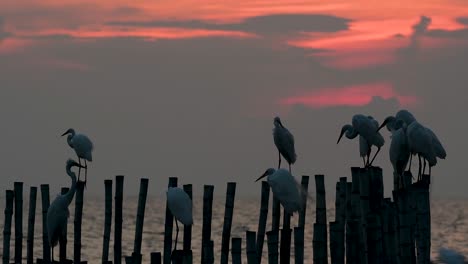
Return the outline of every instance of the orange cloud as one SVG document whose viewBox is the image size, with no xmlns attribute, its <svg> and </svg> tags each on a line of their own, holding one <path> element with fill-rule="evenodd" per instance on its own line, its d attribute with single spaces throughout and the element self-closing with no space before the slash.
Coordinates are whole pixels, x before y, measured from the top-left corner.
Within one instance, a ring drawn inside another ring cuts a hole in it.
<svg viewBox="0 0 468 264">
<path fill-rule="evenodd" d="M 418 98 L 414 96 L 402 95 L 396 92 L 391 84 L 383 82 L 381 83 L 375 83 L 336 88 L 323 88 L 315 91 L 309 92 L 303 94 L 282 99 L 279 103 L 284 106 L 297 105 L 302 105 L 313 108 L 319 108 L 339 106 L 363 106 L 369 104 L 372 100 L 373 97 L 380 97 L 384 99 L 390 99 L 395 98 L 402 106 L 406 106 L 415 104 L 418 102 Z"/>
</svg>

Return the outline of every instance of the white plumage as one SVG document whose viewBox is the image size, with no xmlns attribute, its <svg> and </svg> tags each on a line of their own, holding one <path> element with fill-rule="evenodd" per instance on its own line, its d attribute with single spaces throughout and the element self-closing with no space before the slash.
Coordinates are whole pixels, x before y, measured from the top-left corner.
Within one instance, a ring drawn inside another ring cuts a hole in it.
<svg viewBox="0 0 468 264">
<path fill-rule="evenodd" d="M 278 169 L 280 169 L 281 161 L 281 154 L 288 163 L 289 167 L 289 171 L 291 171 L 291 164 L 295 163 L 297 156 L 295 152 L 294 139 L 293 135 L 289 131 L 288 129 L 283 126 L 279 117 L 274 117 L 274 125 L 273 134 L 274 142 L 278 150 L 279 163 L 278 164 Z"/>
<path fill-rule="evenodd" d="M 72 182 L 69 190 L 66 194 L 62 195 L 58 195 L 55 199 L 50 205 L 47 212 L 47 223 L 48 239 L 52 252 L 52 261 L 53 259 L 53 249 L 57 244 L 59 240 L 64 234 L 65 229 L 68 221 L 69 213 L 68 207 L 72 201 L 76 190 L 76 177 L 75 173 L 70 170 L 74 166 L 81 166 L 73 160 L 69 159 L 66 164 L 66 170 L 67 174 L 71 177 Z"/>
<path fill-rule="evenodd" d="M 70 147 L 75 150 L 75 152 L 78 158 L 78 162 L 81 166 L 81 159 L 84 159 L 85 177 L 85 183 L 87 176 L 87 161 L 92 162 L 93 158 L 92 157 L 92 152 L 94 147 L 92 142 L 85 134 L 76 133 L 74 129 L 71 128 L 61 135 L 63 136 L 68 134 L 67 138 L 67 142 Z M 81 169 L 81 167 L 79 171 L 78 180 L 79 180 Z"/>
<path fill-rule="evenodd" d="M 359 135 L 360 136 L 359 141 L 360 153 L 361 157 L 367 156 L 367 162 L 363 165 L 367 166 L 371 166 L 375 158 L 379 152 L 385 141 L 381 134 L 378 131 L 378 122 L 370 116 L 365 116 L 361 114 L 355 114 L 352 119 L 352 125 L 348 124 L 343 126 L 338 139 L 337 144 L 339 143 L 343 135 L 350 139 L 353 139 Z M 371 161 L 369 162 L 370 155 L 371 151 L 371 146 L 377 146 L 377 151 Z"/>
<path fill-rule="evenodd" d="M 271 188 L 274 195 L 280 202 L 284 209 L 286 213 L 292 214 L 302 209 L 301 187 L 298 184 L 295 179 L 288 170 L 282 169 L 275 170 L 274 168 L 270 168 L 265 171 L 266 172 L 255 181 L 257 181 L 267 176 L 267 181 Z"/>
<path fill-rule="evenodd" d="M 170 187 L 167 192 L 167 201 L 168 207 L 170 211 L 175 218 L 176 222 L 176 237 L 175 244 L 174 248 L 176 248 L 177 244 L 179 228 L 177 222 L 178 221 L 185 225 L 193 225 L 192 205 L 192 201 L 188 195 L 183 189 L 176 187 Z"/>
</svg>

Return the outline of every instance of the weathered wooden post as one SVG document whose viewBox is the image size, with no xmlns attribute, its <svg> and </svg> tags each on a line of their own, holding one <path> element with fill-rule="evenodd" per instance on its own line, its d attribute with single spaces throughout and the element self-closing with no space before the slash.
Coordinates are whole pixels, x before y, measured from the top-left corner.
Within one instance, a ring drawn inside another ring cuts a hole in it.
<svg viewBox="0 0 468 264">
<path fill-rule="evenodd" d="M 64 236 L 60 237 L 59 242 L 59 257 L 60 263 L 66 263 L 67 261 L 67 252 L 66 254 L 67 248 L 67 231 L 68 229 L 66 225 L 64 228 L 63 234 L 64 232 Z M 61 195 L 62 195 L 66 194 L 69 190 L 69 188 L 67 187 L 62 187 L 61 191 Z"/>
<path fill-rule="evenodd" d="M 153 264 L 161 264 L 161 253 L 159 252 L 151 252 L 150 255 L 150 263 Z"/>
<path fill-rule="evenodd" d="M 192 256 L 191 247 L 192 229 L 192 225 L 188 226 L 184 226 L 183 245 L 183 249 L 186 254 L 184 255 L 190 255 L 190 257 Z M 186 184 L 182 186 L 184 190 L 188 195 L 189 197 L 192 201 L 192 184 Z M 192 203 L 193 205 L 193 200 Z"/>
<path fill-rule="evenodd" d="M 379 167 L 370 167 L 369 169 L 368 167 L 369 181 L 369 206 L 370 212 L 375 213 L 379 211 L 383 204 L 384 193 L 382 169 Z"/>
<path fill-rule="evenodd" d="M 211 240 L 211 232 L 212 212 L 213 194 L 214 190 L 214 186 L 212 185 L 205 185 L 204 187 L 203 204 L 203 212 L 202 235 L 202 244 L 201 263 L 205 263 L 207 260 L 205 259 L 204 252 L 203 248 L 205 248 L 207 243 Z"/>
<path fill-rule="evenodd" d="M 338 232 L 338 228 L 339 222 L 333 221 L 334 222 L 329 222 L 329 226 L 330 246 L 330 255 L 331 263 L 333 264 L 340 263 L 338 258 L 339 252 L 338 254 L 339 248 L 339 240 L 338 236 L 339 236 Z"/>
<path fill-rule="evenodd" d="M 256 247 L 258 259 L 258 263 L 260 264 L 262 260 L 263 247 L 266 229 L 266 225 L 268 213 L 269 199 L 270 188 L 268 182 L 264 181 L 262 181 L 261 190 L 261 205 L 259 219 L 257 235 L 256 243 Z"/>
<path fill-rule="evenodd" d="M 75 209 L 74 232 L 74 263 L 81 263 L 81 234 L 82 220 L 82 216 L 84 196 L 84 182 L 79 181 L 76 185 Z"/>
<path fill-rule="evenodd" d="M 389 263 L 387 264 L 397 263 L 398 259 L 398 252 L 396 249 L 396 242 L 395 229 L 396 223 L 394 223 L 394 218 L 392 210 L 393 210 L 392 205 L 391 198 L 384 198 L 384 204 L 383 209 L 381 213 L 382 224 L 383 244 L 384 253 L 383 260 L 384 264 Z"/>
<path fill-rule="evenodd" d="M 104 226 L 103 243 L 102 262 L 103 264 L 107 262 L 108 262 L 109 254 L 110 234 L 111 230 L 112 214 L 112 180 L 108 179 L 104 180 L 105 190 L 105 215 Z"/>
<path fill-rule="evenodd" d="M 174 222 L 173 216 L 168 206 L 167 199 L 166 201 L 165 223 L 164 240 L 164 249 L 163 262 L 164 264 L 168 264 L 171 262 L 172 246 L 173 220 Z M 173 187 L 177 187 L 177 181 L 178 181 L 177 177 L 169 177 L 168 188 Z"/>
<path fill-rule="evenodd" d="M 3 236 L 3 264 L 9 264 L 10 256 L 10 247 L 11 231 L 12 217 L 13 213 L 14 195 L 14 191 L 12 190 L 6 190 L 6 205 L 4 213 L 5 215 L 4 225 Z"/>
<path fill-rule="evenodd" d="M 227 185 L 224 221 L 222 234 L 221 255 L 221 264 L 227 264 L 229 256 L 229 249 L 231 230 L 235 200 L 236 184 L 235 182 L 228 182 Z"/>
<path fill-rule="evenodd" d="M 290 262 L 291 240 L 291 232 L 292 232 L 290 227 L 291 215 L 286 212 L 286 210 L 283 210 L 283 227 L 281 230 L 280 251 L 280 263 L 283 264 L 289 264 Z"/>
<path fill-rule="evenodd" d="M 295 260 L 295 264 L 303 264 L 304 262 L 304 232 L 303 227 L 295 227 L 294 230 L 294 246 Z"/>
<path fill-rule="evenodd" d="M 43 259 L 38 259 L 38 263 L 39 261 L 43 261 L 46 263 L 50 263 L 51 259 L 51 255 L 50 247 L 48 239 L 47 222 L 47 214 L 48 208 L 50 204 L 49 191 L 49 185 L 47 184 L 41 184 L 40 188 L 41 190 L 42 212 L 42 223 L 43 227 L 42 231 L 43 243 Z"/>
<path fill-rule="evenodd" d="M 246 231 L 246 246 L 247 260 L 248 264 L 257 264 L 258 262 L 256 246 L 256 232 L 250 231 Z"/>
<path fill-rule="evenodd" d="M 241 264 L 242 262 L 242 256 L 241 258 L 242 250 L 242 238 L 234 237 L 233 237 L 231 242 L 232 246 L 231 252 L 232 256 L 232 263 L 235 264 Z"/>
<path fill-rule="evenodd" d="M 359 168 L 359 178 L 360 208 L 360 223 L 361 223 L 360 227 L 361 233 L 360 231 L 361 241 L 361 263 L 366 264 L 368 259 L 367 250 L 367 237 L 366 228 L 367 230 L 366 219 L 368 214 L 370 210 L 369 199 L 370 180 L 370 176 L 369 172 L 367 168 Z"/>
<path fill-rule="evenodd" d="M 360 222 L 357 220 L 347 220 L 346 223 L 346 240 L 347 244 L 346 251 L 346 263 L 349 264 L 360 264 L 359 247 L 359 230 Z"/>
<path fill-rule="evenodd" d="M 346 217 L 346 255 L 347 263 L 360 263 L 362 247 L 363 242 L 362 240 L 360 224 L 360 202 L 359 179 L 360 167 L 352 167 L 351 170 L 352 177 L 351 190 L 351 194 L 349 199 L 347 196 L 347 200 L 350 200 L 350 208 Z"/>
<path fill-rule="evenodd" d="M 142 256 L 141 253 L 141 248 L 143 228 L 144 225 L 145 209 L 147 197 L 148 185 L 149 180 L 146 178 L 142 178 L 140 181 L 140 186 L 138 203 L 136 223 L 135 236 L 134 245 L 134 249 L 132 255 L 132 259 L 134 264 L 140 264 Z"/>
<path fill-rule="evenodd" d="M 278 256 L 279 230 L 272 230 L 267 232 L 266 233 L 267 237 L 268 249 L 268 263 L 271 264 L 278 264 Z"/>
<path fill-rule="evenodd" d="M 115 204 L 114 233 L 114 264 L 121 264 L 122 260 L 122 234 L 123 214 L 122 210 L 123 206 L 123 194 L 124 180 L 124 176 L 118 175 L 116 178 L 115 200 Z"/>
<path fill-rule="evenodd" d="M 29 207 L 28 220 L 28 224 L 27 245 L 27 263 L 29 264 L 33 264 L 34 262 L 33 256 L 34 240 L 35 221 L 36 207 L 37 191 L 37 187 L 31 186 L 30 189 Z"/>
<path fill-rule="evenodd" d="M 368 264 L 378 264 L 383 263 L 382 250 L 381 228 L 380 221 L 378 216 L 374 214 L 369 214 L 366 219 L 366 225 L 367 229 L 366 232 L 367 236 L 368 256 Z"/>
<path fill-rule="evenodd" d="M 408 200 L 409 196 L 408 188 L 393 191 L 394 199 L 396 202 L 398 217 L 399 226 L 398 235 L 399 239 L 400 263 L 412 263 L 412 256 L 413 244 L 411 240 L 411 232 L 409 223 L 408 218 L 409 208 L 409 204 Z"/>
<path fill-rule="evenodd" d="M 324 263 L 328 263 L 327 242 L 327 226 L 326 205 L 326 201 L 324 179 L 324 175 L 315 175 L 316 191 L 317 200 L 316 203 L 316 223 L 314 223 L 313 240 L 313 255 L 314 263 L 319 264 Z"/>
<path fill-rule="evenodd" d="M 272 211 L 272 230 L 279 230 L 280 221 L 281 211 L 281 206 L 279 200 L 273 194 Z"/>
<path fill-rule="evenodd" d="M 213 240 L 209 240 L 204 244 L 203 251 L 204 259 L 206 261 L 201 264 L 213 264 L 214 262 L 214 244 Z"/>
<path fill-rule="evenodd" d="M 336 243 L 336 263 L 342 263 L 344 264 L 345 260 L 345 232 L 346 210 L 347 177 L 340 177 L 340 181 L 337 184 L 337 189 L 339 202 L 337 203 L 338 207 L 335 211 L 336 212 L 335 217 L 336 226 L 335 224 Z"/>
<path fill-rule="evenodd" d="M 23 225 L 23 188 L 23 182 L 14 182 L 14 193 L 15 197 L 14 199 L 15 209 L 14 213 L 15 225 L 15 263 L 22 263 L 22 249 L 23 233 L 22 229 Z"/>
<path fill-rule="evenodd" d="M 307 209 L 308 191 L 309 180 L 309 176 L 305 175 L 303 175 L 301 179 L 302 195 L 302 205 L 303 203 L 302 209 L 299 213 L 298 224 L 298 231 L 294 230 L 294 241 L 295 245 L 300 245 L 304 246 L 305 221 Z M 304 259 L 304 249 L 296 249 L 295 247 L 295 261 L 296 263 Z M 302 234 L 296 234 L 296 232 L 302 232 Z"/>
<path fill-rule="evenodd" d="M 418 235 L 417 246 L 417 259 L 419 264 L 430 263 L 431 232 L 430 200 L 429 190 L 430 180 L 430 175 L 422 175 L 422 181 L 414 184 L 414 197 L 416 201 L 417 219 L 417 231 Z"/>
</svg>

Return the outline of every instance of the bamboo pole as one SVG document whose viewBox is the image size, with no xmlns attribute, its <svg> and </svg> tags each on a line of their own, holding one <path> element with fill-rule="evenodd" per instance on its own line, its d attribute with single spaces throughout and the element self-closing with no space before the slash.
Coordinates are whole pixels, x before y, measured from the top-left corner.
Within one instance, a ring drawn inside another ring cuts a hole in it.
<svg viewBox="0 0 468 264">
<path fill-rule="evenodd" d="M 83 182 L 78 181 L 76 185 L 75 209 L 74 234 L 74 263 L 81 263 L 81 234 L 82 220 L 82 216 L 84 196 L 84 182 Z"/>
<path fill-rule="evenodd" d="M 202 245 L 201 262 L 204 263 L 207 261 L 205 257 L 203 248 L 204 248 L 207 243 L 211 240 L 211 234 L 212 212 L 212 208 L 213 198 L 214 186 L 212 185 L 205 185 L 204 187 L 203 204 L 203 212 L 202 235 Z"/>
<path fill-rule="evenodd" d="M 22 263 L 22 252 L 23 230 L 23 193 L 23 182 L 14 182 L 14 193 L 15 197 L 14 199 L 15 209 L 14 213 L 15 225 L 15 263 Z"/>
<path fill-rule="evenodd" d="M 303 264 L 304 262 L 304 232 L 303 227 L 295 227 L 294 230 L 294 246 L 295 264 Z"/>
<path fill-rule="evenodd" d="M 324 263 L 328 263 L 327 242 L 327 228 L 326 205 L 326 198 L 324 180 L 324 175 L 315 175 L 316 191 L 317 198 L 316 205 L 316 223 L 314 224 L 313 239 L 314 263 L 319 264 Z"/>
<path fill-rule="evenodd" d="M 364 168 L 359 168 L 359 181 L 360 203 L 360 220 L 361 224 L 360 227 L 361 233 L 360 231 L 361 241 L 361 263 L 366 264 L 368 259 L 367 252 L 367 237 L 366 228 L 367 230 L 366 219 L 368 214 L 370 210 L 369 199 L 370 179 L 370 175 L 368 169 Z"/>
<path fill-rule="evenodd" d="M 332 264 L 336 264 L 339 263 L 338 255 L 339 247 L 339 240 L 338 235 L 339 237 L 338 230 L 339 222 L 329 222 L 329 229 L 330 235 L 329 233 L 330 239 L 330 259 Z"/>
<path fill-rule="evenodd" d="M 289 264 L 290 262 L 291 240 L 291 232 L 290 223 L 291 215 L 289 214 L 284 210 L 283 217 L 283 227 L 281 231 L 280 250 L 280 263 L 283 264 Z"/>
<path fill-rule="evenodd" d="M 167 201 L 166 202 L 165 224 L 164 239 L 164 249 L 163 262 L 164 264 L 168 264 L 171 262 L 172 246 L 173 220 L 174 222 L 173 216 L 169 209 Z M 173 187 L 177 187 L 177 181 L 178 181 L 177 177 L 169 177 L 168 188 Z"/>
<path fill-rule="evenodd" d="M 204 248 L 203 247 L 205 262 L 203 263 L 208 264 L 213 264 L 214 262 L 214 244 L 213 240 L 210 240 L 206 242 Z"/>
<path fill-rule="evenodd" d="M 134 248 L 133 252 L 137 259 L 139 254 L 140 256 L 141 254 L 141 248 L 143 228 L 144 225 L 145 209 L 147 197 L 148 185 L 149 180 L 146 178 L 142 178 L 140 181 L 140 187 L 138 203 L 136 223 L 134 246 Z M 137 260 L 136 262 L 139 263 Z M 134 261 L 135 262 L 135 258 Z"/>
<path fill-rule="evenodd" d="M 235 264 L 241 264 L 242 262 L 242 256 L 241 258 L 242 250 L 242 238 L 234 237 L 233 237 L 231 242 L 232 244 L 232 248 L 231 252 L 232 256 L 232 263 Z"/>
<path fill-rule="evenodd" d="M 190 254 L 190 258 L 192 256 L 191 247 L 192 227 L 192 225 L 188 225 L 190 226 L 184 226 L 183 244 L 183 248 L 187 255 Z M 186 184 L 182 186 L 184 190 L 192 201 L 192 184 Z M 187 261 L 189 260 L 186 257 Z"/>
<path fill-rule="evenodd" d="M 258 262 L 256 246 L 256 232 L 252 231 L 246 231 L 246 243 L 247 263 L 250 264 L 257 264 Z"/>
<path fill-rule="evenodd" d="M 379 167 L 371 167 L 368 169 L 369 177 L 369 206 L 371 213 L 375 213 L 379 211 L 383 204 L 384 193 L 382 169 Z"/>
<path fill-rule="evenodd" d="M 394 225 L 395 225 L 392 212 L 392 203 L 390 198 L 384 198 L 384 204 L 383 209 L 381 213 L 382 224 L 383 246 L 383 263 L 387 264 L 397 263 L 397 259 L 398 253 L 396 249 L 395 230 Z"/>
<path fill-rule="evenodd" d="M 409 207 L 408 197 L 409 195 L 407 189 L 402 189 L 393 192 L 394 199 L 397 203 L 396 208 L 397 206 L 398 220 L 399 226 L 398 235 L 399 239 L 400 263 L 413 263 L 412 254 L 411 249 L 412 251 L 411 232 L 410 227 L 408 219 Z"/>
<path fill-rule="evenodd" d="M 337 223 L 335 228 L 336 234 L 336 241 L 337 245 L 336 251 L 337 255 L 336 256 L 336 263 L 342 263 L 344 264 L 345 260 L 345 232 L 346 210 L 346 205 L 347 183 L 347 177 L 340 177 L 340 181 L 338 182 L 339 186 L 339 208 L 338 213 L 335 217 Z"/>
<path fill-rule="evenodd" d="M 45 263 L 49 263 L 51 259 L 51 255 L 50 247 L 48 239 L 47 222 L 47 212 L 50 204 L 49 191 L 49 185 L 47 184 L 41 184 L 40 188 L 41 188 L 42 211 L 43 239 L 43 259 L 42 259 Z"/>
<path fill-rule="evenodd" d="M 33 256 L 34 240 L 35 218 L 36 210 L 37 188 L 38 187 L 31 186 L 30 189 L 29 207 L 28 220 L 28 224 L 27 245 L 27 263 L 29 264 L 33 264 L 34 262 Z"/>
<path fill-rule="evenodd" d="M 263 247 L 266 229 L 266 225 L 268 213 L 269 199 L 270 188 L 268 182 L 264 181 L 262 181 L 261 190 L 261 204 L 259 220 L 258 227 L 256 243 L 256 247 L 258 259 L 258 263 L 260 264 L 262 260 Z"/>
<path fill-rule="evenodd" d="M 105 213 L 103 241 L 102 263 L 104 263 L 108 261 L 109 255 L 110 233 L 111 233 L 112 213 L 112 180 L 106 179 L 108 180 L 104 180 L 105 190 Z"/>
<path fill-rule="evenodd" d="M 63 236 L 60 237 L 59 242 L 59 259 L 61 263 L 65 263 L 67 259 L 67 252 L 66 254 L 67 248 L 67 229 L 68 231 L 67 224 L 64 228 L 63 232 Z M 61 191 L 61 195 L 62 195 L 66 194 L 69 190 L 69 188 L 67 187 L 62 187 Z"/>
<path fill-rule="evenodd" d="M 279 230 L 280 222 L 281 208 L 279 200 L 273 194 L 272 211 L 272 230 Z"/>
<path fill-rule="evenodd" d="M 302 194 L 302 209 L 299 213 L 298 226 L 298 231 L 294 230 L 294 241 L 295 245 L 300 245 L 304 246 L 305 221 L 307 209 L 308 192 L 308 188 L 309 182 L 310 177 L 306 175 L 303 175 L 301 180 Z M 304 259 L 304 249 L 297 249 L 297 251 L 295 247 L 295 261 L 296 263 L 302 259 L 302 262 Z M 302 234 L 296 234 L 296 232 L 302 232 Z"/>
<path fill-rule="evenodd" d="M 349 221 L 355 221 L 347 226 L 347 233 L 350 233 L 354 240 L 346 239 L 347 243 L 347 259 L 351 259 L 359 264 L 364 255 L 363 246 L 365 242 L 362 237 L 360 220 L 361 216 L 360 195 L 360 187 L 359 178 L 361 169 L 358 167 L 351 167 L 352 181 L 351 204 L 351 208 L 350 212 Z M 353 250 L 357 250 L 357 252 L 351 251 Z"/>
<path fill-rule="evenodd" d="M 414 197 L 417 204 L 416 208 L 417 212 L 417 230 L 419 237 L 417 241 L 418 262 L 419 264 L 426 263 L 430 263 L 431 231 L 430 200 L 429 190 L 430 180 L 430 175 L 422 175 L 422 181 L 417 183 L 415 187 L 415 193 Z"/>
<path fill-rule="evenodd" d="M 279 231 L 277 230 L 274 230 L 266 232 L 267 237 L 268 249 L 268 263 L 271 264 L 278 264 L 278 255 Z"/>
<path fill-rule="evenodd" d="M 115 195 L 115 207 L 114 212 L 115 210 L 114 227 L 114 264 L 121 264 L 122 260 L 122 234 L 123 214 L 122 210 L 123 206 L 123 195 L 124 179 L 123 175 L 116 176 Z"/>
<path fill-rule="evenodd" d="M 3 264 L 8 264 L 10 259 L 10 247 L 11 231 L 12 217 L 13 213 L 14 195 L 14 191 L 12 190 L 6 190 L 6 205 L 4 213 L 5 215 L 3 235 Z"/>
<path fill-rule="evenodd" d="M 234 182 L 228 182 L 227 185 L 224 221 L 222 234 L 221 255 L 221 264 L 227 264 L 229 256 L 229 247 L 231 232 L 232 221 L 233 217 L 233 213 L 235 201 L 236 183 Z"/>
<path fill-rule="evenodd" d="M 368 256 L 368 264 L 376 264 L 383 263 L 382 250 L 382 237 L 380 221 L 378 216 L 374 214 L 369 214 L 366 219 L 367 226 L 366 235 L 367 233 Z"/>
<path fill-rule="evenodd" d="M 346 263 L 349 264 L 358 264 L 360 263 L 359 248 L 359 243 L 356 242 L 359 241 L 359 230 L 360 222 L 356 220 L 347 220 L 346 223 L 346 257 Z"/>
<path fill-rule="evenodd" d="M 159 252 L 151 252 L 150 255 L 150 263 L 153 264 L 161 264 L 161 253 Z"/>
</svg>

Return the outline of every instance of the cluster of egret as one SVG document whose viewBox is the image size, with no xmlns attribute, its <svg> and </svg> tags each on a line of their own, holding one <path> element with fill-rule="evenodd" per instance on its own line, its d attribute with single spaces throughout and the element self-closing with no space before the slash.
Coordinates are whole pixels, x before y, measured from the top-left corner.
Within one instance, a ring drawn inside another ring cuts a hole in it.
<svg viewBox="0 0 468 264">
<path fill-rule="evenodd" d="M 69 158 L 66 163 L 66 172 L 70 177 L 72 181 L 71 186 L 67 193 L 62 195 L 58 195 L 50 205 L 47 212 L 47 225 L 48 239 L 52 254 L 51 254 L 53 262 L 53 248 L 57 245 L 59 240 L 64 237 L 69 214 L 68 208 L 73 199 L 76 189 L 77 178 L 75 173 L 71 171 L 72 167 L 78 167 L 80 172 L 83 167 L 85 170 L 85 181 L 86 183 L 87 166 L 86 161 L 92 161 L 92 155 L 93 145 L 90 139 L 86 136 L 82 134 L 76 134 L 74 129 L 68 129 L 62 136 L 69 134 L 67 139 L 68 145 L 74 149 L 79 159 L 79 163 Z M 85 159 L 85 166 L 81 165 L 81 158 Z"/>
</svg>

